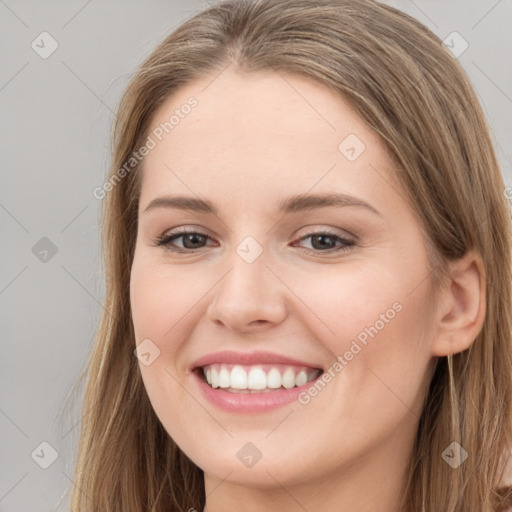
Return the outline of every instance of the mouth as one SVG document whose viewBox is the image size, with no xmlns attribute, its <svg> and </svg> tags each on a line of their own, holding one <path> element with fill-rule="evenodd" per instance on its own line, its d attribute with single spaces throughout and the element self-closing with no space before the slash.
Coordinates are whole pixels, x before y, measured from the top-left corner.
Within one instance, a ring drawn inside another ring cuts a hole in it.
<svg viewBox="0 0 512 512">
<path fill-rule="evenodd" d="M 227 350 L 207 355 L 195 361 L 189 368 L 199 391 L 212 406 L 225 412 L 239 414 L 247 414 L 266 413 L 296 401 L 300 394 L 316 382 L 324 372 L 323 368 L 312 366 L 305 362 L 275 353 L 261 351 L 248 353 Z"/>
<path fill-rule="evenodd" d="M 195 372 L 201 380 L 213 389 L 220 389 L 231 393 L 248 394 L 254 394 L 269 393 L 302 387 L 316 379 L 323 373 L 323 369 L 283 364 L 267 364 L 245 365 L 237 364 L 217 363 L 195 368 Z"/>
</svg>

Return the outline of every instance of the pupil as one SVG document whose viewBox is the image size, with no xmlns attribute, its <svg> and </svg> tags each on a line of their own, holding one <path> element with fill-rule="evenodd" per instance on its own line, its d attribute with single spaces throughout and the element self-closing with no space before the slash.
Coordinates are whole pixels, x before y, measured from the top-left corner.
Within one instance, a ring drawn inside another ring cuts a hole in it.
<svg viewBox="0 0 512 512">
<path fill-rule="evenodd" d="M 317 245 L 321 248 L 333 248 L 333 241 L 331 236 L 327 235 L 316 235 L 312 238 L 313 242 L 313 246 Z M 184 244 L 186 248 L 196 248 L 195 246 L 202 243 L 204 236 L 196 233 L 195 233 L 184 236 Z M 315 240 L 319 242 L 319 244 L 314 243 Z M 193 247 L 189 247 L 189 241 Z"/>
<path fill-rule="evenodd" d="M 333 244 L 332 243 L 332 237 L 331 237 L 328 235 L 317 235 L 313 237 L 313 240 L 317 239 L 322 241 L 320 244 L 320 248 L 325 248 L 326 246 L 329 248 L 331 248 Z M 331 240 L 331 244 L 327 243 L 327 245 L 325 244 L 325 240 Z M 314 242 L 313 245 L 315 245 Z"/>
<path fill-rule="evenodd" d="M 204 238 L 202 235 L 198 234 L 189 234 L 184 237 L 184 246 L 187 248 L 196 248 L 194 247 L 187 247 L 187 241 L 192 241 L 192 245 L 199 243 L 200 244 L 201 243 L 201 239 Z M 199 238 L 199 242 L 198 240 Z"/>
</svg>

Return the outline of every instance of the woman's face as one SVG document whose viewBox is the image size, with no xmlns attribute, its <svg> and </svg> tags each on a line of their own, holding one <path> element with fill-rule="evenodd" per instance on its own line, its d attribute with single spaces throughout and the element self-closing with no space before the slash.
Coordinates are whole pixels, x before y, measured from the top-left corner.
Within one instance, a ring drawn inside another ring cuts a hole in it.
<svg viewBox="0 0 512 512">
<path fill-rule="evenodd" d="M 228 69 L 219 75 L 187 85 L 165 102 L 154 117 L 143 170 L 137 240 L 131 276 L 131 306 L 142 375 L 152 406 L 168 433 L 209 478 L 259 487 L 293 486 L 309 481 L 357 474 L 364 467 L 390 468 L 391 460 L 403 472 L 414 438 L 431 369 L 431 272 L 420 225 L 396 177 L 394 166 L 378 138 L 344 101 L 322 86 L 300 76 L 272 73 L 242 74 Z"/>
</svg>

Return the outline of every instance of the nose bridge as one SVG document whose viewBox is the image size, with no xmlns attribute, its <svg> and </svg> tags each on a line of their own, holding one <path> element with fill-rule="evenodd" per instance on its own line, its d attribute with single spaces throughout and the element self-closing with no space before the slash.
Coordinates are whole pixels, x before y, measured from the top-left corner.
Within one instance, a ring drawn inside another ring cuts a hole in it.
<svg viewBox="0 0 512 512">
<path fill-rule="evenodd" d="M 231 270 L 226 274 L 215 289 L 217 290 L 208 309 L 210 319 L 231 329 L 238 330 L 245 330 L 262 325 L 279 323 L 285 318 L 286 314 L 285 296 L 280 289 L 280 283 L 266 266 L 270 264 L 267 251 L 252 237 L 246 237 L 235 249 L 229 262 Z"/>
<path fill-rule="evenodd" d="M 268 276 L 269 270 L 266 268 L 269 263 L 268 258 L 268 253 L 256 242 L 252 240 L 245 240 L 236 247 L 235 253 L 231 259 L 232 270 L 228 278 L 229 284 L 228 291 L 231 293 L 240 294 L 249 303 L 248 298 L 260 296 L 260 288 L 268 290 Z"/>
</svg>

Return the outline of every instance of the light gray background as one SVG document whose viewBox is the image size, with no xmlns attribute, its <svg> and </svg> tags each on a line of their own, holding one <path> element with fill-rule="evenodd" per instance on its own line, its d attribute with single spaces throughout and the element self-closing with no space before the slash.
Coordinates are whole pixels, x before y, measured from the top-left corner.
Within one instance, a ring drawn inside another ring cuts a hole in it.
<svg viewBox="0 0 512 512">
<path fill-rule="evenodd" d="M 0 190 L 0 220 L 3 242 L 0 271 L 0 322 L 2 334 L 0 406 L 0 512 L 69 511 L 68 496 L 59 504 L 60 499 L 72 484 L 75 448 L 79 430 L 79 397 L 62 418 L 58 415 L 66 395 L 87 358 L 102 308 L 103 280 L 100 270 L 98 225 L 101 204 L 91 192 L 103 183 L 108 163 L 109 132 L 116 103 L 133 70 L 172 29 L 207 2 L 179 0 L 122 1 L 78 0 L 68 1 L 0 0 L 0 131 L 2 183 Z M 414 16 L 443 39 L 456 30 L 470 45 L 459 58 L 468 73 L 487 115 L 507 185 L 512 186 L 512 77 L 511 42 L 512 0 L 445 1 L 411 0 L 386 1 Z M 41 46 L 39 34 L 47 30 L 60 46 L 45 60 L 30 47 L 33 40 Z M 50 239 L 58 252 L 35 255 L 33 249 L 44 238 Z M 59 454 L 49 469 L 43 469 L 34 461 L 50 460 L 50 450 L 39 445 L 46 440 Z"/>
</svg>

